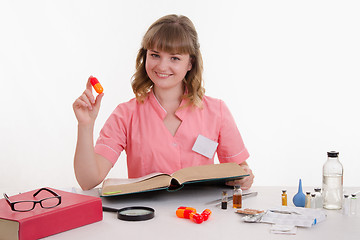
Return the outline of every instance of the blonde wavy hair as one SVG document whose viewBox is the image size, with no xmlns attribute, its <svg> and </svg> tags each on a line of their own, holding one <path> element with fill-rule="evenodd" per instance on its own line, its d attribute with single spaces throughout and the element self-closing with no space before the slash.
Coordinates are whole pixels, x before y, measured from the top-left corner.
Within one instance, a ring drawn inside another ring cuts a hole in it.
<svg viewBox="0 0 360 240">
<path fill-rule="evenodd" d="M 132 88 L 137 100 L 142 103 L 144 102 L 153 86 L 153 83 L 147 74 L 145 66 L 147 50 L 154 49 L 171 53 L 189 54 L 191 59 L 192 67 L 190 71 L 188 71 L 183 81 L 186 90 L 183 98 L 189 100 L 188 104 L 199 107 L 202 107 L 202 101 L 205 91 L 203 84 L 202 74 L 203 70 L 203 63 L 198 40 L 198 36 L 194 26 L 190 19 L 184 16 L 178 15 L 168 15 L 159 19 L 150 26 L 143 38 L 136 60 L 136 71 L 132 78 Z"/>
</svg>

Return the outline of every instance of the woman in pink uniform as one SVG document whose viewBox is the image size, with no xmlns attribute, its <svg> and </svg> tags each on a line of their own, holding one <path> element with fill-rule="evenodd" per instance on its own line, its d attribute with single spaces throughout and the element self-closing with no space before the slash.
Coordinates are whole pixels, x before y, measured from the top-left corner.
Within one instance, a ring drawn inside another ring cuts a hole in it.
<svg viewBox="0 0 360 240">
<path fill-rule="evenodd" d="M 132 80 L 132 87 L 136 97 L 127 102 L 119 104 L 106 122 L 94 147 L 93 138 L 94 123 L 98 113 L 103 93 L 94 98 L 90 81 L 88 80 L 86 89 L 80 97 L 74 101 L 73 107 L 78 123 L 78 137 L 74 161 L 75 175 L 80 186 L 84 189 L 90 189 L 101 183 L 116 162 L 121 152 L 125 149 L 127 156 L 128 178 L 137 178 L 155 172 L 172 173 L 182 168 L 192 166 L 210 164 L 214 163 L 214 156 L 216 152 L 220 162 L 235 162 L 241 165 L 250 176 L 229 184 L 240 184 L 243 189 L 248 189 L 252 185 L 254 176 L 246 161 L 249 156 L 231 113 L 223 101 L 205 95 L 202 76 L 203 66 L 196 30 L 192 22 L 186 16 L 169 15 L 161 18 L 151 25 L 144 37 L 136 61 L 136 71 Z"/>
</svg>

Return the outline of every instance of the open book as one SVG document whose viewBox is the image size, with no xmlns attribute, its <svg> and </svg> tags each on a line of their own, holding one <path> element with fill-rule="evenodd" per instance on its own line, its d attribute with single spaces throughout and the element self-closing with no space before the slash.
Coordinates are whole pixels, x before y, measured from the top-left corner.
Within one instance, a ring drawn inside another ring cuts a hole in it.
<svg viewBox="0 0 360 240">
<path fill-rule="evenodd" d="M 207 181 L 225 181 L 242 178 L 243 177 L 248 176 L 241 166 L 236 163 L 223 163 L 221 164 L 215 164 L 196 166 L 181 169 L 172 174 L 156 173 L 150 174 L 140 178 L 132 179 L 123 179 L 109 178 L 104 181 L 102 186 L 101 193 L 102 197 L 120 195 L 143 192 L 166 189 L 172 191 L 182 188 L 184 184 L 188 184 Z"/>
</svg>

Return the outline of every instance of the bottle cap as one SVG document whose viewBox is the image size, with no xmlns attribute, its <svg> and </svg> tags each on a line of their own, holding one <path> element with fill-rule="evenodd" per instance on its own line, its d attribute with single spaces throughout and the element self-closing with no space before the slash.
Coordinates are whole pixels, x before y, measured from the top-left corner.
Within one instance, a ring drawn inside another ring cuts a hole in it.
<svg viewBox="0 0 360 240">
<path fill-rule="evenodd" d="M 338 157 L 339 153 L 340 152 L 333 151 L 329 151 L 331 152 L 327 152 L 328 157 Z"/>
<path fill-rule="evenodd" d="M 344 194 L 344 198 L 348 198 L 350 196 L 348 194 Z"/>
</svg>

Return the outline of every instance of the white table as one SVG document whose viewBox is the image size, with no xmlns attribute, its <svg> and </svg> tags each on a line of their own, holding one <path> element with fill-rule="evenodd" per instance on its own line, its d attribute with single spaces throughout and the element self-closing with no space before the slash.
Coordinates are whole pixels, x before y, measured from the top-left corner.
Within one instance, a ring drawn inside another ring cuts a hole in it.
<svg viewBox="0 0 360 240">
<path fill-rule="evenodd" d="M 226 211 L 212 205 L 204 204 L 221 197 L 222 190 L 227 190 L 230 195 L 233 189 L 223 186 L 187 186 L 176 192 L 157 191 L 144 194 L 131 195 L 114 198 L 105 198 L 102 203 L 107 206 L 119 208 L 131 206 L 147 206 L 155 209 L 155 217 L 151 220 L 136 222 L 118 221 L 116 213 L 105 212 L 103 221 L 95 223 L 45 238 L 50 240 L 65 239 L 98 239 L 110 240 L 115 239 L 179 239 L 183 240 L 192 239 L 212 239 L 216 240 L 233 239 L 301 239 L 337 240 L 342 239 L 350 240 L 355 239 L 360 239 L 360 214 L 353 216 L 344 216 L 340 210 L 327 210 L 327 220 L 310 228 L 298 228 L 296 235 L 282 235 L 270 233 L 271 224 L 259 223 L 246 223 L 242 221 L 242 216 L 235 213 L 230 203 Z M 250 191 L 258 191 L 258 196 L 243 200 L 243 207 L 265 210 L 269 208 L 281 205 L 281 191 L 284 187 L 253 187 Z M 213 212 L 209 220 L 200 224 L 196 224 L 187 219 L 176 218 L 175 211 L 180 206 L 187 206 L 196 208 L 199 213 L 208 208 Z M 288 204 L 292 206 L 292 197 L 297 191 L 297 187 L 288 187 Z M 360 190 L 360 188 L 344 188 L 349 193 Z M 304 187 L 304 191 L 313 191 L 313 189 Z M 94 190 L 85 194 L 94 195 Z"/>
</svg>

